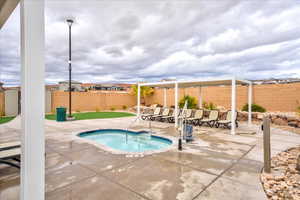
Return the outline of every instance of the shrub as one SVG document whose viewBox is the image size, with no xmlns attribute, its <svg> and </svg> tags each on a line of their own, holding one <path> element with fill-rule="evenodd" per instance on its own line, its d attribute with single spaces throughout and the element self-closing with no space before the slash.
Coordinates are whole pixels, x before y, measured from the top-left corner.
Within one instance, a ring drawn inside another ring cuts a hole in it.
<svg viewBox="0 0 300 200">
<path fill-rule="evenodd" d="M 110 109 L 111 111 L 115 111 L 117 109 L 115 107 L 111 107 Z"/>
<path fill-rule="evenodd" d="M 96 108 L 95 111 L 96 112 L 100 112 L 100 108 Z"/>
<path fill-rule="evenodd" d="M 261 106 L 256 104 L 252 104 L 252 106 L 251 107 L 253 112 L 266 112 L 266 109 L 265 108 Z M 248 104 L 245 104 L 242 109 L 242 111 L 246 111 L 247 113 L 248 109 Z"/>
<path fill-rule="evenodd" d="M 300 114 L 300 105 L 298 108 L 297 106 L 297 112 L 299 116 Z"/>
<path fill-rule="evenodd" d="M 82 112 L 78 109 L 75 111 L 78 113 Z"/>
<path fill-rule="evenodd" d="M 202 103 L 204 109 L 210 110 L 214 110 L 218 107 L 212 102 L 210 102 L 208 103 L 204 101 L 203 104 Z"/>
<path fill-rule="evenodd" d="M 186 100 L 188 105 L 187 106 L 188 109 L 193 109 L 197 108 L 197 102 L 196 98 L 188 95 L 185 95 L 179 102 L 179 107 L 181 108 L 185 107 L 184 106 Z"/>
<path fill-rule="evenodd" d="M 126 104 L 125 106 L 124 104 L 122 107 L 123 110 L 126 110 L 127 108 Z"/>
</svg>

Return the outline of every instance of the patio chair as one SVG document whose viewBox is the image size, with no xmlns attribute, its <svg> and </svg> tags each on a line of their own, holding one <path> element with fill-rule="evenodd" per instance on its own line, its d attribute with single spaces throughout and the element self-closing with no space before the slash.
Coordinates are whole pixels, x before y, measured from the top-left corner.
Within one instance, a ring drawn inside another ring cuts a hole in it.
<svg viewBox="0 0 300 200">
<path fill-rule="evenodd" d="M 199 120 L 199 124 L 200 126 L 206 124 L 212 128 L 214 126 L 218 119 L 219 115 L 219 111 L 215 110 L 211 110 L 213 111 L 210 111 L 209 116 L 210 117 Z"/>
<path fill-rule="evenodd" d="M 162 120 L 165 121 L 167 120 L 169 123 L 174 123 L 175 121 L 175 110 L 173 110 L 173 112 L 171 116 L 162 117 Z M 181 110 L 178 110 L 178 118 L 180 116 L 181 112 Z"/>
<path fill-rule="evenodd" d="M 153 113 L 146 113 L 141 115 L 141 117 L 143 120 L 150 119 L 151 116 L 155 115 L 159 115 L 161 111 L 161 108 L 157 107 L 157 109 L 156 107 Z"/>
<path fill-rule="evenodd" d="M 153 113 L 153 115 L 151 115 L 147 118 L 153 121 L 157 118 L 155 117 L 158 117 L 162 115 L 162 113 L 167 109 L 159 108 L 159 113 L 158 111 Z"/>
<path fill-rule="evenodd" d="M 202 110 L 196 110 L 194 114 L 194 117 L 187 119 L 188 123 L 191 123 L 195 125 L 198 125 L 200 120 L 203 118 L 204 111 Z"/>
<path fill-rule="evenodd" d="M 187 120 L 188 122 L 188 119 L 192 118 L 193 112 L 193 110 L 192 109 L 189 109 L 185 110 L 185 113 L 182 112 L 181 117 L 180 115 L 179 119 L 183 119 L 184 121 Z"/>
<path fill-rule="evenodd" d="M 162 117 L 170 116 L 169 115 L 170 111 L 171 110 L 167 108 L 165 109 L 164 109 L 161 115 L 155 116 L 154 115 L 153 120 L 155 120 L 162 121 Z"/>
<path fill-rule="evenodd" d="M 15 167 L 19 169 L 20 167 L 20 159 L 21 149 L 19 148 L 12 148 L 14 149 L 1 150 L 0 153 L 0 164 L 5 164 L 10 166 Z M 11 161 L 15 161 L 19 164 L 17 164 L 14 162 Z"/>
<path fill-rule="evenodd" d="M 13 142 L 1 143 L 0 146 L 0 151 L 6 150 L 8 149 L 19 148 L 21 146 L 21 142 L 19 141 L 15 141 L 17 142 Z"/>
<path fill-rule="evenodd" d="M 217 128 L 221 126 L 224 126 L 222 127 L 230 129 L 231 127 L 231 119 L 232 111 L 228 111 L 226 117 L 226 119 L 224 120 L 219 120 L 216 122 L 216 126 Z M 235 126 L 238 127 L 237 116 L 236 118 L 237 114 L 236 112 L 235 119 Z"/>
</svg>

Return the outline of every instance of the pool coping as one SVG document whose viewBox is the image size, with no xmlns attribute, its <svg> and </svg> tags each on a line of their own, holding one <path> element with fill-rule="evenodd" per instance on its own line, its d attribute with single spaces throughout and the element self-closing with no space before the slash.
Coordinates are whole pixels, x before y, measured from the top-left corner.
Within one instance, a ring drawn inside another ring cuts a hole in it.
<svg viewBox="0 0 300 200">
<path fill-rule="evenodd" d="M 145 155 L 150 155 L 164 152 L 169 151 L 175 149 L 177 149 L 178 143 L 178 138 L 173 137 L 171 136 L 167 136 L 159 133 L 151 134 L 152 135 L 157 137 L 161 137 L 161 138 L 170 140 L 172 143 L 167 147 L 162 149 L 156 150 L 151 150 L 144 152 L 129 152 L 118 150 L 115 149 L 105 145 L 99 143 L 92 140 L 81 137 L 79 135 L 86 132 L 90 132 L 100 130 L 110 130 L 106 128 L 102 128 L 104 129 L 91 129 L 83 130 L 80 132 L 72 132 L 72 138 L 77 141 L 84 141 L 85 143 L 92 144 L 92 145 L 105 151 L 113 154 L 124 155 L 127 157 L 141 157 Z M 149 132 L 145 130 L 144 129 L 140 130 L 128 129 L 129 130 L 121 129 L 111 129 L 114 130 L 120 130 L 134 132 Z"/>
</svg>

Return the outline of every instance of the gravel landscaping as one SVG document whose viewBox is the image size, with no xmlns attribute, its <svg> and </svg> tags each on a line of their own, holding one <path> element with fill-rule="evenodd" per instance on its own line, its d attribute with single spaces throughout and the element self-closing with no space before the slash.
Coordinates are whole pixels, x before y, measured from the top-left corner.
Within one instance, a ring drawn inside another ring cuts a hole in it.
<svg viewBox="0 0 300 200">
<path fill-rule="evenodd" d="M 269 199 L 276 200 L 300 200 L 300 171 L 296 169 L 297 159 L 300 154 L 300 146 L 299 146 L 280 153 L 276 155 L 276 156 L 272 158 L 271 166 L 271 170 L 272 170 L 271 174 L 262 173 L 261 178 L 265 191 Z"/>
</svg>

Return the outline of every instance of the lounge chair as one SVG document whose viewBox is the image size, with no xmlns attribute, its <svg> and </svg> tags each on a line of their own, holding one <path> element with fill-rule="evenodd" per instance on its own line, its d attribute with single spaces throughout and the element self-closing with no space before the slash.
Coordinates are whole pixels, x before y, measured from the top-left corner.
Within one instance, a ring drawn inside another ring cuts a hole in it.
<svg viewBox="0 0 300 200">
<path fill-rule="evenodd" d="M 193 110 L 192 109 L 189 109 L 185 110 L 185 112 L 182 112 L 181 116 L 178 118 L 185 120 L 183 121 L 187 120 L 188 122 L 188 119 L 192 118 Z"/>
<path fill-rule="evenodd" d="M 169 115 L 168 116 L 164 116 L 160 118 L 161 121 L 165 121 L 172 122 L 169 120 L 172 120 L 170 119 L 175 117 L 175 110 L 170 110 Z"/>
<path fill-rule="evenodd" d="M 161 108 L 157 107 L 157 109 L 156 107 L 153 113 L 150 113 L 142 114 L 141 117 L 143 120 L 150 119 L 150 117 L 155 115 L 159 115 L 161 111 Z"/>
<path fill-rule="evenodd" d="M 171 116 L 161 117 L 163 118 L 160 120 L 166 121 L 164 120 L 168 120 L 169 123 L 174 123 L 175 121 L 175 110 L 174 108 L 172 115 Z M 181 110 L 178 110 L 178 118 L 181 114 Z"/>
<path fill-rule="evenodd" d="M 212 128 L 214 126 L 218 119 L 219 113 L 220 112 L 216 110 L 212 110 L 211 112 L 210 110 L 209 116 L 210 117 L 199 120 L 199 125 L 203 125 L 206 124 Z"/>
<path fill-rule="evenodd" d="M 154 111 L 153 115 L 149 116 L 148 118 L 153 121 L 158 117 L 162 116 L 162 113 L 167 109 L 158 108 L 160 109 L 158 113 L 158 111 L 155 113 Z"/>
<path fill-rule="evenodd" d="M 194 117 L 187 119 L 188 123 L 191 123 L 195 125 L 198 125 L 200 120 L 203 118 L 204 111 L 202 110 L 196 110 L 194 114 Z"/>
<path fill-rule="evenodd" d="M 0 164 L 4 164 L 9 165 L 13 167 L 20 168 L 20 159 L 21 149 L 19 148 L 12 148 L 14 149 L 1 150 L 0 153 Z M 11 161 L 15 161 L 19 163 L 17 164 Z"/>
<path fill-rule="evenodd" d="M 17 141 L 15 142 L 10 142 L 4 143 L 0 143 L 0 151 L 6 150 L 8 149 L 19 148 L 21 146 L 21 142 Z"/>
<path fill-rule="evenodd" d="M 228 111 L 226 117 L 226 119 L 224 120 L 219 120 L 216 122 L 216 126 L 217 128 L 221 126 L 224 126 L 222 127 L 230 129 L 231 127 L 231 118 L 232 112 L 230 111 Z M 236 114 L 235 117 L 235 126 L 238 127 L 238 124 Z"/>
<path fill-rule="evenodd" d="M 169 115 L 170 111 L 171 110 L 167 108 L 165 109 L 164 109 L 161 115 L 156 116 L 152 117 L 154 121 L 155 120 L 162 121 L 162 117 L 170 116 Z"/>
</svg>

